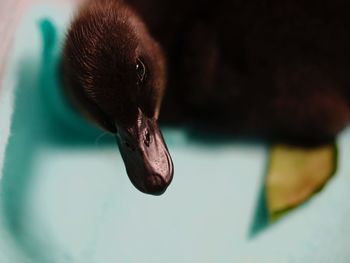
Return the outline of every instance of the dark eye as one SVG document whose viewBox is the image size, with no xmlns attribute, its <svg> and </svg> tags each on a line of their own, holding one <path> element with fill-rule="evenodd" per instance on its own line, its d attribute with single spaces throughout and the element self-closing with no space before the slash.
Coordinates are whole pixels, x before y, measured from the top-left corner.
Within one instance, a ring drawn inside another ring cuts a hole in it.
<svg viewBox="0 0 350 263">
<path fill-rule="evenodd" d="M 146 69 L 145 65 L 141 59 L 137 59 L 136 67 L 136 71 L 138 79 L 138 84 L 142 84 L 144 82 L 146 75 Z"/>
</svg>

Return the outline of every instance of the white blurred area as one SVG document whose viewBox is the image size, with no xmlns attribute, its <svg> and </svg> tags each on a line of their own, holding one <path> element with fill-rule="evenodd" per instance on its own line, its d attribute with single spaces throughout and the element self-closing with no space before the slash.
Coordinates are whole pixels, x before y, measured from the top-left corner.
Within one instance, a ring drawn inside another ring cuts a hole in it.
<svg viewBox="0 0 350 263">
<path fill-rule="evenodd" d="M 78 4 L 86 0 L 0 0 L 0 89 L 7 59 L 7 55 L 11 46 L 16 29 L 21 18 L 31 7 L 37 4 L 43 4 L 66 5 Z"/>
</svg>

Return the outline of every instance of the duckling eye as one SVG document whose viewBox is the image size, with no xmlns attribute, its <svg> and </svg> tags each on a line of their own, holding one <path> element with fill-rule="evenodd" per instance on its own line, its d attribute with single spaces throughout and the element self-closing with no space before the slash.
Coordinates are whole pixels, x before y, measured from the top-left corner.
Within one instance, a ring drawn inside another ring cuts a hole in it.
<svg viewBox="0 0 350 263">
<path fill-rule="evenodd" d="M 142 84 L 145 78 L 146 74 L 146 69 L 145 65 L 142 61 L 142 60 L 138 58 L 137 60 L 136 67 L 136 71 L 138 79 L 137 84 Z"/>
</svg>

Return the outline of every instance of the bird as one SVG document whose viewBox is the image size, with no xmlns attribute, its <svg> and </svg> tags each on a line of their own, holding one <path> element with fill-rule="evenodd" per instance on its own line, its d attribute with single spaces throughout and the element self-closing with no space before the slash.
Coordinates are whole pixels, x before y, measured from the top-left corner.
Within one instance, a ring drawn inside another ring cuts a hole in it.
<svg viewBox="0 0 350 263">
<path fill-rule="evenodd" d="M 205 0 L 168 0 L 89 0 L 79 8 L 71 23 L 64 43 L 62 61 L 64 91 L 71 102 L 88 118 L 107 131 L 115 134 L 128 176 L 136 188 L 147 194 L 159 195 L 165 192 L 172 180 L 174 171 L 173 163 L 159 126 L 160 122 L 173 124 L 202 123 L 237 134 L 257 135 L 303 146 L 322 145 L 332 141 L 348 125 L 350 118 L 350 19 L 348 15 L 350 4 L 342 0 L 311 1 Z"/>
</svg>

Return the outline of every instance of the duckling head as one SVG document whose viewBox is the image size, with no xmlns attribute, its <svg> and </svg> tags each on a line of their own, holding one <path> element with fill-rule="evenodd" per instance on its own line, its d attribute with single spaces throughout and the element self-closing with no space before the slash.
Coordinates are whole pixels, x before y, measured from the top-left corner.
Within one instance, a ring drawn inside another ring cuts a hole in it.
<svg viewBox="0 0 350 263">
<path fill-rule="evenodd" d="M 81 9 L 72 23 L 67 35 L 63 52 L 63 61 L 62 65 L 66 92 L 73 102 L 80 110 L 86 116 L 104 129 L 116 135 L 119 147 L 129 178 L 136 188 L 145 193 L 156 195 L 162 194 L 171 182 L 173 175 L 173 166 L 171 158 L 157 122 L 166 83 L 165 59 L 161 48 L 157 42 L 153 39 L 142 21 L 134 11 L 124 5 L 122 1 L 94 1 Z"/>
</svg>

